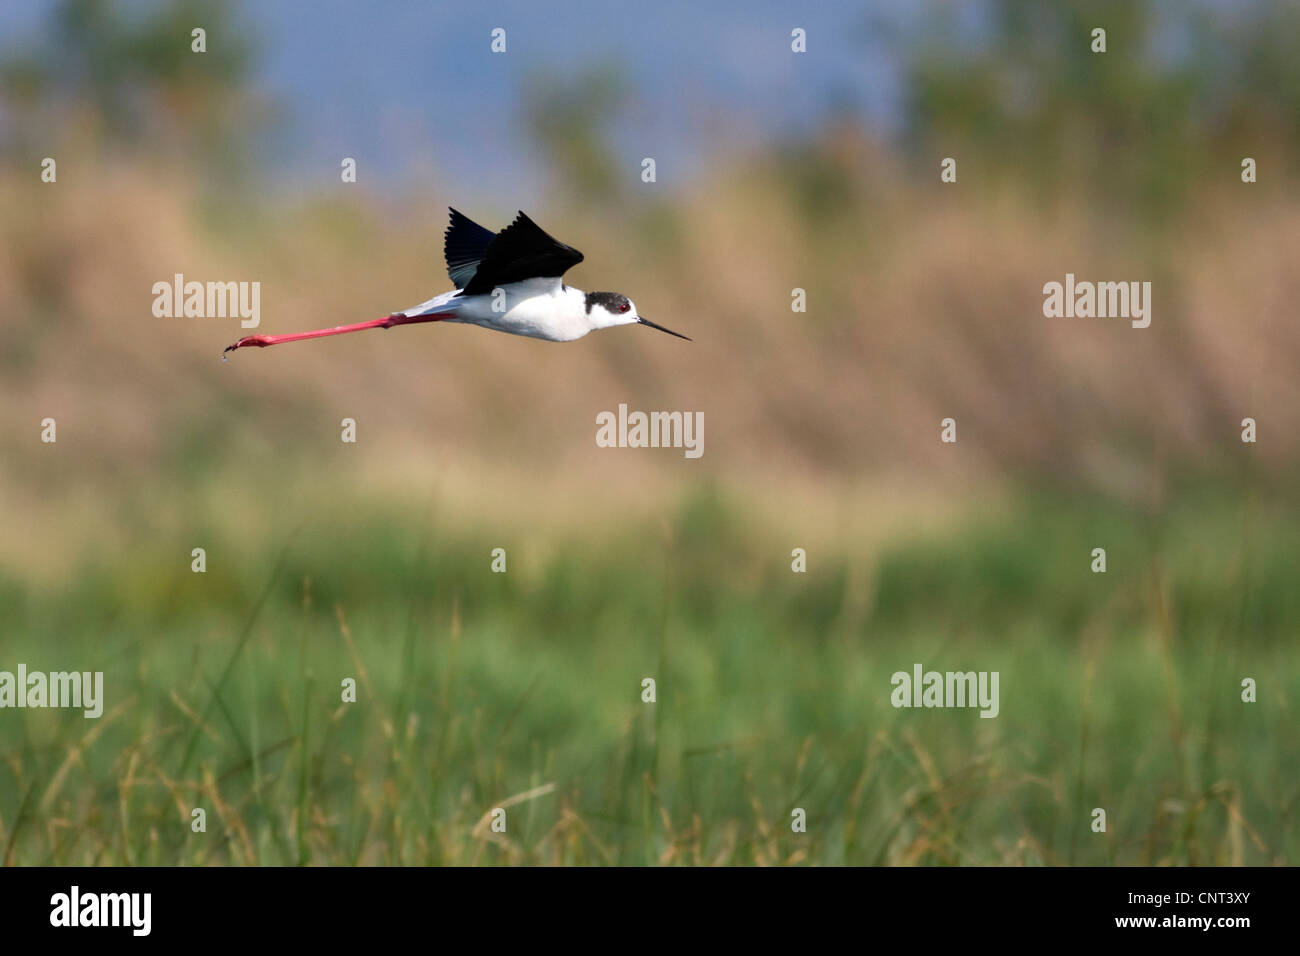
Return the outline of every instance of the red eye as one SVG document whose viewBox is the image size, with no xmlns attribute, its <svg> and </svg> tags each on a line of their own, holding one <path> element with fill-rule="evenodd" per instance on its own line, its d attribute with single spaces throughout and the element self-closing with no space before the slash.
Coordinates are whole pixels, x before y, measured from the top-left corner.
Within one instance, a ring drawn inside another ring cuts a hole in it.
<svg viewBox="0 0 1300 956">
<path fill-rule="evenodd" d="M 625 313 L 629 311 L 630 305 L 627 303 L 622 303 L 619 308 L 620 313 Z"/>
</svg>

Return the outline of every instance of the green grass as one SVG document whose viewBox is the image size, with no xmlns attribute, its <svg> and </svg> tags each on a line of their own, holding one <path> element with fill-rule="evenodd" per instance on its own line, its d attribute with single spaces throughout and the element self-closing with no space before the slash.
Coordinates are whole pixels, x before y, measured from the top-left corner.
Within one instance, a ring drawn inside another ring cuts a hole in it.
<svg viewBox="0 0 1300 956">
<path fill-rule="evenodd" d="M 4 668 L 104 670 L 107 702 L 98 722 L 64 710 L 12 710 L 0 714 L 0 849 L 16 864 L 434 864 L 447 863 L 1180 864 L 1295 863 L 1299 852 L 1300 744 L 1295 706 L 1300 674 L 1293 648 L 1300 614 L 1300 511 L 1213 495 L 1185 496 L 1154 518 L 1108 503 L 1026 495 L 1014 514 L 973 518 L 948 532 L 869 553 L 847 542 L 833 553 L 813 552 L 807 574 L 791 574 L 788 545 L 774 545 L 757 519 L 715 492 L 689 499 L 662 525 L 574 533 L 542 554 L 392 505 L 363 504 L 297 530 L 259 535 L 242 521 L 208 527 L 208 573 L 189 572 L 191 533 L 147 529 L 137 550 L 88 562 L 58 588 L 0 580 Z M 917 662 L 936 670 L 999 671 L 1001 715 L 988 721 L 972 710 L 894 710 L 889 676 Z M 489 573 L 491 547 L 508 549 L 509 572 Z M 1107 547 L 1108 573 L 1090 574 L 1090 550 Z M 1257 679 L 1259 702 L 1241 703 L 1240 679 Z M 485 817 L 504 805 L 508 829 L 493 834 Z M 190 831 L 191 808 L 207 810 L 207 833 Z M 340 681 L 358 679 L 357 703 L 342 703 Z M 792 808 L 807 810 L 807 833 L 791 833 Z M 1107 832 L 1090 831 L 1092 808 L 1107 809 Z M 656 679 L 657 703 L 641 702 L 642 678 Z"/>
</svg>

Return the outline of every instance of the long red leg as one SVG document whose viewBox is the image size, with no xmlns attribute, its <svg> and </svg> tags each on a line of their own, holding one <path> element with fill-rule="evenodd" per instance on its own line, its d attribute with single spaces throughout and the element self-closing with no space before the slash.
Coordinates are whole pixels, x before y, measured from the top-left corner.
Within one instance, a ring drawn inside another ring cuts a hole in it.
<svg viewBox="0 0 1300 956">
<path fill-rule="evenodd" d="M 274 335 L 255 335 L 243 337 L 225 349 L 226 352 L 245 347 L 264 347 L 289 342 L 353 332 L 374 328 L 386 329 L 400 325 L 436 321 L 452 317 L 456 313 L 435 313 L 412 316 L 396 313 L 383 318 L 329 328 L 303 332 Z"/>
</svg>

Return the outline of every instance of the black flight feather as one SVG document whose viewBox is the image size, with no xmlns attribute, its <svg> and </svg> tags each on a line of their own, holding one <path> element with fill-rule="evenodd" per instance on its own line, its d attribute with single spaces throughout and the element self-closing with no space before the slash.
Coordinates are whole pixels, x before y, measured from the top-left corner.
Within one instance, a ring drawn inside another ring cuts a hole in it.
<svg viewBox="0 0 1300 956">
<path fill-rule="evenodd" d="M 450 208 L 450 220 L 445 234 L 444 251 L 449 277 L 457 289 L 463 289 L 473 278 L 491 243 L 496 237 L 495 233 L 477 224 L 453 208 Z"/>
<path fill-rule="evenodd" d="M 488 294 L 498 286 L 537 277 L 560 277 L 570 268 L 584 260 L 582 253 L 546 233 L 521 211 L 515 220 L 492 239 L 478 261 L 472 278 L 463 287 L 461 295 Z M 456 224 L 455 217 L 460 214 L 453 214 L 453 229 Z M 449 228 L 448 239 L 450 243 L 451 232 Z"/>
</svg>

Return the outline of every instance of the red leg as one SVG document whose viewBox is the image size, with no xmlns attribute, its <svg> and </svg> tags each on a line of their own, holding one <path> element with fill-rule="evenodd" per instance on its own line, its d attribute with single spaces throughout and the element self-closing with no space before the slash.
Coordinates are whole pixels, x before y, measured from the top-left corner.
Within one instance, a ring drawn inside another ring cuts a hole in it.
<svg viewBox="0 0 1300 956">
<path fill-rule="evenodd" d="M 264 347 L 282 343 L 335 335 L 375 328 L 385 329 L 400 325 L 436 321 L 452 317 L 455 313 L 436 313 L 413 316 L 396 313 L 383 318 L 347 325 L 303 332 L 274 335 L 255 335 L 243 337 L 225 349 L 226 352 L 245 347 Z"/>
</svg>

